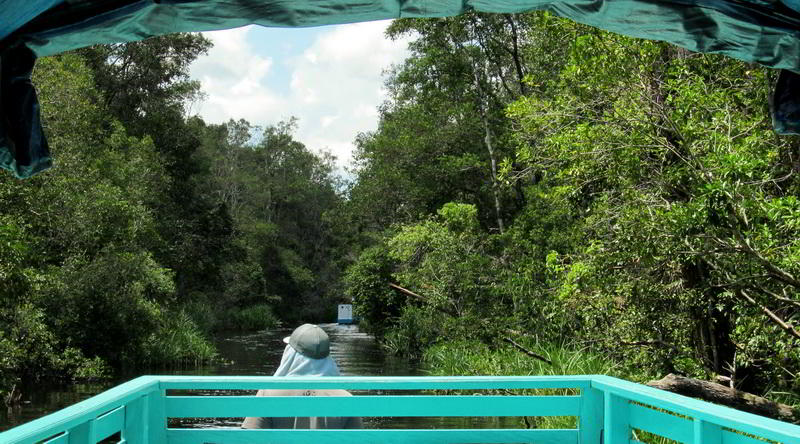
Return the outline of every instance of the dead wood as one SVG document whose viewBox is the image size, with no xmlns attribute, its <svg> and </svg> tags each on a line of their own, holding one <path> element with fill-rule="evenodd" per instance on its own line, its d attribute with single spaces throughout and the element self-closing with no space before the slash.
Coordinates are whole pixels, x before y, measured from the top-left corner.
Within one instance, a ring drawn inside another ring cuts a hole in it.
<svg viewBox="0 0 800 444">
<path fill-rule="evenodd" d="M 503 340 L 509 343 L 523 353 L 531 357 L 542 361 L 548 364 L 552 365 L 552 361 L 548 359 L 543 356 L 531 351 L 527 349 L 510 338 L 504 336 Z"/>
<path fill-rule="evenodd" d="M 412 291 L 395 284 L 389 282 L 388 286 L 392 288 L 416 299 L 427 304 L 432 305 L 432 302 L 426 297 L 420 295 Z M 454 309 L 447 307 L 437 305 L 433 307 L 440 311 L 453 317 L 460 317 L 459 313 Z"/>
<path fill-rule="evenodd" d="M 788 405 L 774 402 L 765 398 L 712 382 L 670 374 L 661 379 L 648 382 L 648 386 L 722 405 L 755 414 L 787 422 L 800 424 L 800 410 Z"/>
</svg>

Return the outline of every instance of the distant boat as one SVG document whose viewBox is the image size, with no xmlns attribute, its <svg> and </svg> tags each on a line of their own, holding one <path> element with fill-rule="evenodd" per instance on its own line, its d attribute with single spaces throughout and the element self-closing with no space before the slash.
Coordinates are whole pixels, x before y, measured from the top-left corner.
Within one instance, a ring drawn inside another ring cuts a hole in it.
<svg viewBox="0 0 800 444">
<path fill-rule="evenodd" d="M 338 318 L 337 320 L 338 324 L 354 324 L 352 305 L 350 304 L 338 304 Z"/>
</svg>

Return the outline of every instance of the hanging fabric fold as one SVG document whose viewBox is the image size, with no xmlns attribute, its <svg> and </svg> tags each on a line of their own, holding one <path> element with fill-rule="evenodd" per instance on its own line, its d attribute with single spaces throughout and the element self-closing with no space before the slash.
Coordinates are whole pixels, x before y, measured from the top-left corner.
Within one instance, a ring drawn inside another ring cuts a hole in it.
<svg viewBox="0 0 800 444">
<path fill-rule="evenodd" d="M 21 44 L 7 49 L 0 53 L 0 167 L 9 170 L 18 178 L 27 178 L 50 167 L 52 165 L 47 141 L 44 135 L 41 122 L 39 104 L 34 87 L 31 81 L 31 76 L 36 57 L 30 49 Z"/>
<path fill-rule="evenodd" d="M 772 103 L 771 103 L 773 126 L 776 132 L 780 134 L 790 135 L 800 135 L 800 74 L 786 70 L 782 70 L 778 78 L 772 98 Z"/>
<path fill-rule="evenodd" d="M 24 62 L 31 61 L 31 56 L 20 53 L 21 49 L 7 50 L 10 41 L 22 43 L 39 57 L 99 43 L 129 42 L 172 32 L 209 31 L 255 24 L 274 27 L 305 27 L 405 17 L 436 17 L 456 15 L 468 11 L 511 13 L 541 10 L 588 25 L 629 36 L 669 42 L 695 52 L 716 53 L 786 71 L 780 78 L 773 96 L 773 120 L 776 132 L 783 134 L 798 134 L 800 127 L 800 0 L 587 0 L 565 1 L 533 0 L 65 0 L 0 0 L 0 47 L 4 60 L 11 68 L 3 68 L 0 132 L 0 162 L 23 177 L 49 165 L 46 142 L 41 132 L 38 109 Z M 6 14 L 5 8 L 22 8 L 13 14 Z"/>
</svg>

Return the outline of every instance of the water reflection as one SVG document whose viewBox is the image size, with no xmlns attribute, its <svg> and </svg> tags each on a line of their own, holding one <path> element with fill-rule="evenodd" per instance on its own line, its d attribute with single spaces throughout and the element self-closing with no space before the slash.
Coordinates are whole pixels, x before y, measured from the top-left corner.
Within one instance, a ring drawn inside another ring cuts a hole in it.
<svg viewBox="0 0 800 444">
<path fill-rule="evenodd" d="M 322 324 L 321 326 L 331 338 L 331 355 L 338 364 L 341 374 L 345 376 L 412 376 L 421 374 L 419 369 L 405 360 L 385 355 L 372 336 L 362 332 L 354 325 Z"/>
</svg>

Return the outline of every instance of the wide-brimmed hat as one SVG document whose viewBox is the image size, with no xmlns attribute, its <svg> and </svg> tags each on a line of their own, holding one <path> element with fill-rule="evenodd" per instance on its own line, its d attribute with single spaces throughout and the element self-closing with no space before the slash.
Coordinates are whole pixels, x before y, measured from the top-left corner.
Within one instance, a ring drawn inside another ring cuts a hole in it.
<svg viewBox="0 0 800 444">
<path fill-rule="evenodd" d="M 330 344 L 329 337 L 322 328 L 312 324 L 303 324 L 295 329 L 291 336 L 284 338 L 283 342 L 290 345 L 294 350 L 303 355 L 313 359 L 322 359 L 327 357 L 330 352 Z"/>
</svg>

